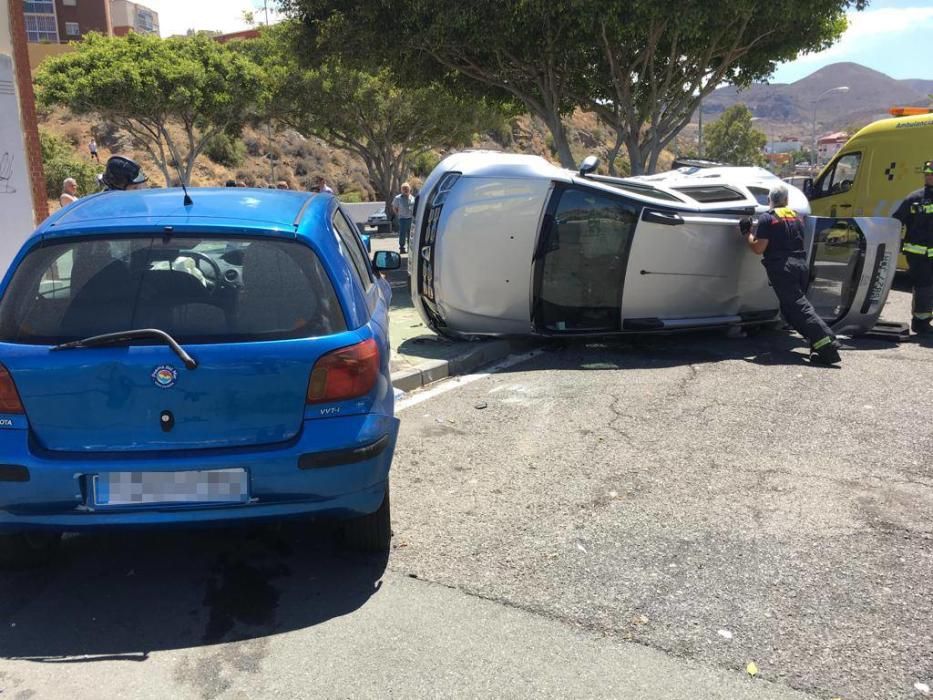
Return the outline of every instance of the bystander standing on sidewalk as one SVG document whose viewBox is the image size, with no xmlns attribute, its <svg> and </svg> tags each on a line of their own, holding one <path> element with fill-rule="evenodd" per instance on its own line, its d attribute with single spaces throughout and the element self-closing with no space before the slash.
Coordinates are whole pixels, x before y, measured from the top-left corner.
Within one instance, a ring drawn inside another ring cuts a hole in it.
<svg viewBox="0 0 933 700">
<path fill-rule="evenodd" d="M 411 192 L 411 188 L 410 183 L 406 182 L 401 185 L 401 193 L 395 196 L 392 203 L 392 209 L 399 222 L 399 247 L 400 253 L 405 253 L 408 243 L 414 210 L 415 199 Z"/>
<path fill-rule="evenodd" d="M 98 150 L 98 146 L 95 139 L 93 137 L 88 144 L 91 157 L 95 159 L 98 163 L 100 160 Z"/>
<path fill-rule="evenodd" d="M 67 178 L 63 181 L 62 192 L 59 198 L 60 204 L 62 208 L 78 200 L 77 191 L 77 181 L 73 178 Z"/>
<path fill-rule="evenodd" d="M 316 176 L 315 184 L 318 189 L 317 191 L 323 193 L 333 193 L 333 189 L 327 184 L 325 178 L 321 176 Z"/>
</svg>

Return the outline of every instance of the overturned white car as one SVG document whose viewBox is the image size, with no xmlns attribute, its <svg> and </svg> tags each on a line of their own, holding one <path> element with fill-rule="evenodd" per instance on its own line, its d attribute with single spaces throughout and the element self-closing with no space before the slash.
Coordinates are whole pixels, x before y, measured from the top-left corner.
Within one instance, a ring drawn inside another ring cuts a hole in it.
<svg viewBox="0 0 933 700">
<path fill-rule="evenodd" d="M 589 158 L 579 173 L 561 169 L 536 156 L 474 151 L 450 155 L 431 172 L 420 194 L 412 233 L 410 267 L 413 303 L 430 328 L 447 335 L 541 335 L 658 332 L 715 326 L 760 324 L 775 320 L 779 307 L 759 258 L 749 251 L 737 229 L 739 218 L 767 210 L 768 190 L 781 180 L 761 168 L 686 168 L 646 177 L 616 178 L 592 174 L 596 164 Z M 812 281 L 808 294 L 817 310 L 837 333 L 852 335 L 872 329 L 892 284 L 901 228 L 896 220 L 872 218 L 838 219 L 806 217 Z M 789 206 L 804 216 L 810 208 L 802 192 L 791 186 Z"/>
</svg>

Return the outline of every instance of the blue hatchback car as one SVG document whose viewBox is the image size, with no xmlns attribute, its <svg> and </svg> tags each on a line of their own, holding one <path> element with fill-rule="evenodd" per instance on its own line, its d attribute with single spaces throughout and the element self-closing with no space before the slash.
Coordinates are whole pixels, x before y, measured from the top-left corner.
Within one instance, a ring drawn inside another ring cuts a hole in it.
<svg viewBox="0 0 933 700">
<path fill-rule="evenodd" d="M 8 561 L 46 555 L 64 531 L 313 515 L 346 519 L 347 544 L 370 552 L 388 549 L 390 534 L 389 472 L 398 430 L 389 371 L 388 314 L 391 290 L 379 271 L 399 267 L 398 254 L 380 252 L 371 262 L 357 229 L 332 195 L 227 188 L 192 190 L 193 204 L 185 206 L 180 189 L 108 192 L 82 199 L 48 219 L 25 244 L 0 285 L 0 556 Z"/>
</svg>

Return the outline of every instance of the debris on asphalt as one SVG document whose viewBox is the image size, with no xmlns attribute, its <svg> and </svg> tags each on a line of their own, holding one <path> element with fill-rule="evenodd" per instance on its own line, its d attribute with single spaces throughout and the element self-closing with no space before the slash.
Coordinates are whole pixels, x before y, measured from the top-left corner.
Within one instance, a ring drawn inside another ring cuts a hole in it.
<svg viewBox="0 0 933 700">
<path fill-rule="evenodd" d="M 930 687 L 927 683 L 918 682 L 914 684 L 914 688 L 919 692 L 924 695 L 930 695 Z"/>
<path fill-rule="evenodd" d="M 476 404 L 475 404 L 474 408 L 480 410 L 487 408 L 488 404 L 487 402 L 480 402 Z"/>
<path fill-rule="evenodd" d="M 727 640 L 732 640 L 733 636 L 732 632 L 726 629 L 718 629 L 718 635 Z"/>
<path fill-rule="evenodd" d="M 754 677 L 758 675 L 759 671 L 757 664 L 753 661 L 750 661 L 746 667 L 746 671 L 748 675 Z"/>
<path fill-rule="evenodd" d="M 614 498 L 618 497 L 618 492 L 614 490 L 613 490 L 609 492 L 609 496 L 610 498 Z"/>
<path fill-rule="evenodd" d="M 576 547 L 577 549 L 585 554 L 587 553 L 587 551 L 583 545 L 578 542 L 577 544 L 576 542 Z"/>
</svg>

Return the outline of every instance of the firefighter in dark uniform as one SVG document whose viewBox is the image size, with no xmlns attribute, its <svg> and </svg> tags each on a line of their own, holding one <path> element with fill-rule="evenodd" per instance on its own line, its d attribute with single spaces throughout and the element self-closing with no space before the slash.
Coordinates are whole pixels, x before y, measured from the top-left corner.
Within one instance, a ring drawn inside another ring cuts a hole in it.
<svg viewBox="0 0 933 700">
<path fill-rule="evenodd" d="M 912 317 L 911 328 L 915 333 L 926 336 L 933 335 L 931 320 L 933 316 L 933 161 L 926 161 L 923 166 L 925 186 L 909 195 L 892 215 L 906 227 L 906 233 L 902 248 L 908 263 L 908 273 L 913 289 Z"/>
<path fill-rule="evenodd" d="M 131 159 L 120 155 L 114 155 L 108 159 L 104 173 L 98 176 L 98 181 L 104 190 L 130 190 L 141 189 L 147 180 L 138 163 Z"/>
<path fill-rule="evenodd" d="M 777 185 L 770 192 L 769 197 L 771 209 L 758 217 L 756 223 L 747 217 L 740 220 L 740 230 L 746 238 L 749 248 L 756 254 L 763 256 L 762 262 L 780 305 L 781 312 L 787 322 L 809 342 L 812 362 L 830 365 L 841 361 L 838 351 L 839 345 L 830 329 L 817 314 L 805 294 L 809 281 L 810 272 L 804 245 L 804 223 L 793 210 L 787 207 L 788 191 L 784 185 Z"/>
</svg>

